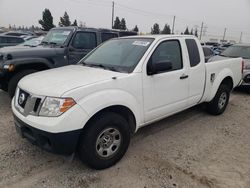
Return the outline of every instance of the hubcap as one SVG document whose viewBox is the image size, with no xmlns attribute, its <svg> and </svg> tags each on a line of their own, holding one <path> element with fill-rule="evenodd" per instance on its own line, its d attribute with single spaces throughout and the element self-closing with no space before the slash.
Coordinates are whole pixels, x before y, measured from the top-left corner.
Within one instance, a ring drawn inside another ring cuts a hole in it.
<svg viewBox="0 0 250 188">
<path fill-rule="evenodd" d="M 227 93 L 225 92 L 223 92 L 220 97 L 219 100 L 218 104 L 219 108 L 220 109 L 221 109 L 225 106 L 227 99 Z"/>
<path fill-rule="evenodd" d="M 121 144 L 121 135 L 119 131 L 115 128 L 108 128 L 106 129 L 100 133 L 97 139 L 96 144 L 96 150 L 97 154 L 104 158 L 107 158 L 113 156 L 118 150 Z"/>
</svg>

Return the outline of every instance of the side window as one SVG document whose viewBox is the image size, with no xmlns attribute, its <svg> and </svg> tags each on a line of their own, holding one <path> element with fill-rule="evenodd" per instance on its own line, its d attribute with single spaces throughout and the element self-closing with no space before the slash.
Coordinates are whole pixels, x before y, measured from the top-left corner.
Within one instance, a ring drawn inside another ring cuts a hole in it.
<svg viewBox="0 0 250 188">
<path fill-rule="evenodd" d="M 1 43 L 7 43 L 7 37 L 1 37 L 0 41 L 1 39 Z"/>
<path fill-rule="evenodd" d="M 14 38 L 8 38 L 8 43 L 20 43 L 21 39 L 13 37 Z"/>
<path fill-rule="evenodd" d="M 156 49 L 151 57 L 152 64 L 154 64 L 158 62 L 171 62 L 172 64 L 172 69 L 168 71 L 171 71 L 178 70 L 183 68 L 182 55 L 181 51 L 181 47 L 179 41 L 175 40 L 170 40 L 172 41 L 166 41 L 161 43 Z"/>
<path fill-rule="evenodd" d="M 25 41 L 24 40 L 20 38 L 17 38 L 17 43 L 21 43 Z"/>
<path fill-rule="evenodd" d="M 90 32 L 77 32 L 72 42 L 72 46 L 77 49 L 92 49 L 96 47 L 97 45 L 96 33 Z"/>
<path fill-rule="evenodd" d="M 203 48 L 204 55 L 207 56 L 212 56 L 213 54 L 212 50 L 208 48 Z"/>
<path fill-rule="evenodd" d="M 114 33 L 101 33 L 101 38 L 103 43 L 104 42 L 108 40 L 113 38 L 117 38 L 118 36 L 118 34 Z"/>
<path fill-rule="evenodd" d="M 196 41 L 193 39 L 186 39 L 186 41 L 185 39 L 188 51 L 189 56 L 190 66 L 193 67 L 199 64 L 200 62 L 200 56 L 198 47 Z"/>
</svg>

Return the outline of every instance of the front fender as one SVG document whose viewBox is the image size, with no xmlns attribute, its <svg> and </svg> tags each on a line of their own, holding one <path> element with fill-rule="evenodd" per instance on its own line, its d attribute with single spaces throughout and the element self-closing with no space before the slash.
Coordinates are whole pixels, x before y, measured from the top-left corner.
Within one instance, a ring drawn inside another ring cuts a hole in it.
<svg viewBox="0 0 250 188">
<path fill-rule="evenodd" d="M 141 106 L 142 104 L 136 98 L 136 97 L 129 93 L 125 91 L 121 90 L 117 90 L 109 89 L 110 90 L 105 90 L 96 92 L 85 97 L 78 102 L 78 103 L 89 116 L 90 118 L 100 111 L 108 107 L 119 105 L 122 106 L 129 108 L 133 113 L 135 117 L 136 122 L 136 126 L 138 129 L 138 125 L 140 125 L 142 121 L 141 112 Z M 84 123 L 86 124 L 88 120 Z"/>
<path fill-rule="evenodd" d="M 50 61 L 44 58 L 17 58 L 19 59 L 8 60 L 3 64 L 6 65 L 13 65 L 15 70 L 17 68 L 20 66 L 30 64 L 39 63 L 44 65 L 48 67 L 48 68 L 52 68 L 53 66 L 53 62 Z"/>
</svg>

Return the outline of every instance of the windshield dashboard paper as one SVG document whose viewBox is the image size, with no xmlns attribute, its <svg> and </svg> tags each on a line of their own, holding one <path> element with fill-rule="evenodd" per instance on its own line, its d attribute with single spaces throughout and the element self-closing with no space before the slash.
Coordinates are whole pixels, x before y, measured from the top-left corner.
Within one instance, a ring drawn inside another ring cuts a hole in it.
<svg viewBox="0 0 250 188">
<path fill-rule="evenodd" d="M 140 46 L 144 46 L 145 47 L 149 45 L 150 43 L 151 42 L 139 41 L 135 41 L 134 40 L 133 45 Z"/>
</svg>

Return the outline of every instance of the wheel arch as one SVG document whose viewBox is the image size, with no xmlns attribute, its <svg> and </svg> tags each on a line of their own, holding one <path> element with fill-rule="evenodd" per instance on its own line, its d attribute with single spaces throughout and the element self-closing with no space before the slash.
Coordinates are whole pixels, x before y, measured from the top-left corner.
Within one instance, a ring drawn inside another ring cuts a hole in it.
<svg viewBox="0 0 250 188">
<path fill-rule="evenodd" d="M 113 105 L 102 109 L 97 112 L 92 116 L 90 118 L 87 122 L 83 128 L 83 131 L 86 130 L 91 123 L 94 119 L 98 118 L 99 115 L 104 113 L 111 112 L 115 113 L 120 115 L 126 119 L 129 125 L 131 135 L 132 134 L 134 134 L 136 130 L 136 119 L 134 114 L 131 109 L 123 105 Z"/>
</svg>

